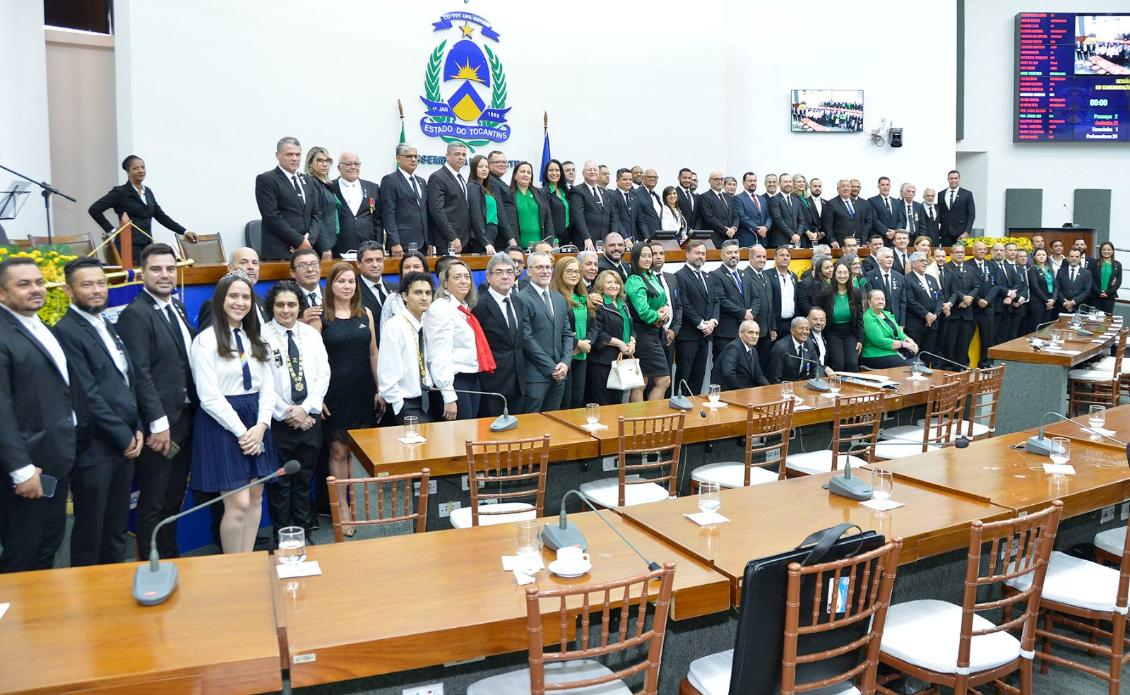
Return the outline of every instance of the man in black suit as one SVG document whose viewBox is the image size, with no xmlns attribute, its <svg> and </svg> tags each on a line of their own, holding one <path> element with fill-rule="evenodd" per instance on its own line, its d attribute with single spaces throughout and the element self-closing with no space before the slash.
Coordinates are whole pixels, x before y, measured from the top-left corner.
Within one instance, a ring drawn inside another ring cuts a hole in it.
<svg viewBox="0 0 1130 695">
<path fill-rule="evenodd" d="M 283 137 L 277 142 L 276 155 L 278 166 L 257 176 L 255 183 L 256 200 L 262 220 L 262 257 L 269 260 L 287 260 L 295 249 L 311 247 L 326 258 L 330 258 L 335 241 L 331 232 L 325 231 L 326 220 L 322 220 L 318 200 L 317 182 L 308 180 L 298 169 L 302 158 L 301 145 L 295 137 Z"/>
<path fill-rule="evenodd" d="M 868 239 L 868 255 L 862 259 L 861 264 L 862 270 L 865 276 L 869 275 L 879 270 L 878 257 L 877 251 L 883 247 L 883 236 L 875 234 Z"/>
<path fill-rule="evenodd" d="M 755 321 L 750 320 L 740 323 L 738 337 L 725 346 L 720 356 L 719 383 L 723 390 L 734 390 L 768 385 L 768 381 L 761 369 L 756 348 L 760 333 L 760 329 Z"/>
<path fill-rule="evenodd" d="M 387 238 L 388 252 L 395 257 L 400 257 L 413 243 L 419 251 L 427 253 L 429 248 L 434 245 L 428 232 L 427 197 L 427 184 L 423 178 L 415 174 L 419 159 L 416 148 L 406 144 L 399 144 L 396 149 L 397 170 L 382 177 L 379 191 L 381 199 L 381 220 Z"/>
<path fill-rule="evenodd" d="M 719 324 L 713 332 L 713 347 L 715 355 L 719 355 L 728 343 L 738 337 L 738 328 L 742 321 L 752 320 L 761 307 L 754 304 L 755 298 L 754 290 L 748 278 L 738 267 L 740 259 L 740 246 L 736 240 L 729 240 L 723 243 L 721 251 L 722 265 L 711 273 L 712 291 L 719 307 Z M 718 383 L 721 365 L 716 360 L 712 372 L 712 383 Z"/>
<path fill-rule="evenodd" d="M 806 227 L 803 221 L 804 215 L 803 205 L 793 192 L 793 177 L 787 173 L 782 173 L 779 177 L 779 190 L 778 194 L 769 199 L 769 207 L 772 223 L 769 235 L 769 246 L 774 247 L 801 246 L 801 233 Z"/>
<path fill-rule="evenodd" d="M 863 209 L 850 196 L 850 183 L 844 179 L 837 181 L 837 190 L 838 196 L 823 206 L 821 225 L 825 232 L 826 237 L 833 249 L 840 248 L 846 238 L 853 237 L 862 243 L 864 236 L 864 231 L 867 227 L 868 217 Z"/>
<path fill-rule="evenodd" d="M 658 178 L 657 172 L 650 168 L 643 171 L 642 184 L 633 190 L 636 197 L 636 223 L 635 238 L 643 240 L 650 239 L 654 232 L 661 228 L 661 218 L 662 202 L 656 189 Z"/>
<path fill-rule="evenodd" d="M 700 224 L 699 199 L 695 192 L 695 176 L 693 171 L 684 167 L 678 173 L 678 183 L 677 192 L 678 196 L 677 203 L 690 229 L 698 229 Z"/>
<path fill-rule="evenodd" d="M 489 173 L 489 182 L 491 190 L 498 204 L 497 216 L 498 220 L 498 242 L 490 240 L 500 250 L 505 244 L 502 240 L 512 240 L 517 242 L 520 237 L 518 225 L 516 205 L 514 194 L 508 183 L 504 182 L 503 178 L 509 168 L 509 162 L 504 152 L 495 150 L 490 152 L 487 157 Z"/>
<path fill-rule="evenodd" d="M 358 250 L 357 263 L 359 267 L 361 277 L 358 286 L 361 293 L 362 305 L 370 310 L 376 323 L 378 346 L 380 336 L 379 319 L 381 315 L 385 301 L 393 290 L 383 278 L 385 257 L 385 249 L 377 242 L 370 241 L 363 243 Z"/>
<path fill-rule="evenodd" d="M 338 201 L 338 216 L 339 228 L 337 241 L 333 249 L 335 254 L 340 257 L 344 253 L 357 250 L 362 242 L 369 241 L 384 242 L 384 233 L 381 224 L 381 202 L 378 184 L 360 178 L 361 162 L 357 154 L 346 151 L 339 156 L 338 170 L 341 176 L 334 182 L 333 191 Z"/>
<path fill-rule="evenodd" d="M 699 226 L 712 231 L 712 239 L 715 245 L 720 248 L 728 240 L 736 240 L 738 226 L 737 211 L 730 199 L 723 190 L 723 175 L 721 171 L 711 171 L 707 180 L 711 189 L 696 197 L 696 201 L 699 219 Z"/>
<path fill-rule="evenodd" d="M 1030 295 L 1025 264 L 1019 263 L 1019 250 L 1015 243 L 1008 243 L 1005 248 L 1005 259 L 1000 263 L 1008 295 L 1001 301 L 1005 305 L 1004 315 L 998 318 L 998 329 L 997 344 L 1014 339 L 1020 335 L 1020 326 L 1027 313 Z"/>
<path fill-rule="evenodd" d="M 497 252 L 488 262 L 486 270 L 488 290 L 480 295 L 478 302 L 472 311 L 478 320 L 495 359 L 496 369 L 491 373 L 480 373 L 480 386 L 482 391 L 502 393 L 507 400 L 511 413 L 520 412 L 523 393 L 522 376 L 525 372 L 522 339 L 524 331 L 518 296 L 512 291 L 516 274 L 516 267 L 513 260 L 505 252 Z M 492 397 L 481 397 L 479 417 L 493 417 L 502 413 L 503 405 L 499 398 Z"/>
<path fill-rule="evenodd" d="M 676 335 L 676 391 L 680 380 L 685 380 L 694 394 L 702 393 L 706 365 L 710 352 L 710 339 L 719 325 L 720 313 L 718 298 L 711 289 L 712 277 L 702 269 L 706 258 L 705 242 L 693 238 L 687 243 L 685 264 L 675 273 L 680 291 L 682 312 L 681 320 Z"/>
<path fill-rule="evenodd" d="M 900 187 L 900 200 L 896 202 L 894 221 L 896 229 L 905 231 L 911 244 L 919 236 L 929 236 L 929 231 L 925 222 L 925 210 L 922 205 L 914 200 L 916 193 L 916 187 L 909 183 L 903 183 Z"/>
<path fill-rule="evenodd" d="M 891 184 L 889 177 L 883 176 L 878 179 L 879 194 L 867 200 L 871 212 L 872 224 L 870 229 L 872 234 L 879 234 L 883 236 L 885 245 L 890 246 L 893 242 L 894 230 L 898 227 L 895 223 L 895 210 L 898 204 L 890 195 Z"/>
<path fill-rule="evenodd" d="M 925 188 L 923 192 L 923 201 L 922 205 L 923 213 L 923 224 L 920 233 L 922 235 L 928 236 L 931 240 L 932 247 L 938 247 L 941 243 L 940 220 L 940 213 L 936 201 L 936 192 L 931 188 Z"/>
<path fill-rule="evenodd" d="M 253 286 L 258 282 L 260 273 L 260 259 L 255 250 L 249 247 L 239 247 L 229 255 L 228 267 L 229 271 L 240 270 L 247 274 Z M 201 303 L 195 328 L 199 331 L 211 325 L 212 315 L 212 304 L 210 299 Z M 265 299 L 256 292 L 254 296 L 255 308 L 261 323 L 265 323 L 269 318 L 266 310 Z"/>
<path fill-rule="evenodd" d="M 941 288 L 934 276 L 924 273 L 928 262 L 924 253 L 916 252 L 909 256 L 909 272 L 904 276 L 905 316 L 905 332 L 919 347 L 920 352 L 936 352 L 943 305 L 943 298 Z"/>
<path fill-rule="evenodd" d="M 909 256 L 911 252 L 908 233 L 902 229 L 896 229 L 893 239 L 893 266 L 894 270 L 901 274 L 905 275 L 910 272 L 909 261 Z"/>
<path fill-rule="evenodd" d="M 190 346 L 194 335 L 180 300 L 171 295 L 176 287 L 177 269 L 174 251 L 165 244 L 153 244 L 145 249 L 141 258 L 141 277 L 144 288 L 120 314 L 117 329 L 135 366 L 139 381 L 138 393 L 152 389 L 158 399 L 142 399 L 139 404 L 147 437 L 146 444 L 138 459 L 135 473 L 139 492 L 136 514 L 137 543 L 140 557 L 149 557 L 151 532 L 159 521 L 180 511 L 186 491 L 192 440 L 191 430 L 198 399 L 189 361 Z M 157 547 L 161 557 L 177 557 L 176 526 L 175 521 L 163 527 L 157 538 Z"/>
<path fill-rule="evenodd" d="M 777 320 L 773 313 L 774 297 L 774 286 L 769 277 L 769 271 L 766 270 L 767 252 L 763 246 L 755 245 L 749 249 L 749 262 L 745 272 L 753 292 L 751 306 L 754 320 L 758 322 L 761 336 L 767 336 L 766 345 L 776 339 Z M 769 350 L 760 350 L 759 355 L 763 370 L 768 366 Z"/>
<path fill-rule="evenodd" d="M 616 171 L 616 187 L 608 196 L 618 223 L 616 230 L 626 239 L 636 238 L 639 210 L 639 200 L 632 186 L 632 178 L 631 169 L 621 168 Z M 638 240 L 647 240 L 646 236 L 638 236 Z"/>
<path fill-rule="evenodd" d="M 938 208 L 940 215 L 940 236 L 942 245 L 951 245 L 954 241 L 968 237 L 972 232 L 976 214 L 973 194 L 968 190 L 960 187 L 960 173 L 956 170 L 951 170 L 947 176 L 949 187 L 942 193 Z"/>
<path fill-rule="evenodd" d="M 898 325 L 905 326 L 906 314 L 906 303 L 907 299 L 903 276 L 893 268 L 893 262 L 894 252 L 889 248 L 884 246 L 879 248 L 875 253 L 878 268 L 865 276 L 870 288 L 883 291 L 886 302 L 885 307 L 895 318 Z"/>
<path fill-rule="evenodd" d="M 998 266 L 986 257 L 986 245 L 980 241 L 973 244 L 973 269 L 978 282 L 978 294 L 973 306 L 973 314 L 980 337 L 980 355 L 977 367 L 985 367 L 991 364 L 987 354 L 994 341 L 998 298 L 1002 291 L 1002 280 L 999 276 Z"/>
<path fill-rule="evenodd" d="M 766 377 L 770 383 L 778 384 L 784 381 L 798 382 L 814 378 L 834 375 L 833 371 L 820 363 L 819 365 L 796 358 L 800 357 L 819 363 L 819 352 L 811 340 L 811 324 L 806 317 L 795 317 L 790 324 L 789 333 L 775 344 L 770 351 L 769 365 L 766 371 Z"/>
<path fill-rule="evenodd" d="M 767 273 L 772 291 L 772 312 L 776 322 L 770 336 L 775 340 L 779 339 L 789 332 L 792 319 L 798 315 L 797 296 L 799 280 L 795 274 L 788 268 L 791 261 L 791 253 L 787 247 L 778 247 L 774 254 L 774 267 Z"/>
<path fill-rule="evenodd" d="M 965 244 L 954 244 L 951 248 L 950 255 L 951 261 L 945 265 L 943 283 L 948 285 L 950 310 L 944 333 L 946 347 L 943 355 L 953 361 L 966 366 L 970 363 L 968 353 L 974 329 L 973 305 L 979 294 L 981 281 L 976 268 L 965 260 Z"/>
<path fill-rule="evenodd" d="M 610 202 L 607 198 L 608 192 L 601 188 L 598 181 L 599 169 L 594 161 L 590 160 L 585 162 L 582 172 L 583 182 L 574 186 L 569 193 L 570 218 L 574 232 L 573 244 L 586 250 L 595 250 L 593 239 L 600 239 L 619 228 L 619 219 L 614 217 L 614 212 Z"/>
<path fill-rule="evenodd" d="M 613 270 L 619 274 L 622 282 L 626 281 L 628 273 L 628 267 L 623 257 L 625 252 L 625 242 L 622 236 L 617 232 L 611 232 L 604 237 L 603 246 L 603 252 L 598 259 L 598 273 L 607 270 Z"/>
<path fill-rule="evenodd" d="M 71 385 L 75 378 L 59 341 L 35 314 L 46 302 L 46 281 L 31 258 L 11 258 L 0 263 L 0 466 L 10 479 L 0 485 L 0 573 L 49 569 L 65 532 L 68 480 L 76 457 L 76 407 L 82 398 L 78 384 Z M 53 496 L 44 498 L 44 486 L 50 484 L 45 475 L 58 481 Z"/>
<path fill-rule="evenodd" d="M 1067 262 L 1062 264 L 1056 278 L 1056 283 L 1063 299 L 1060 307 L 1062 312 L 1069 313 L 1076 312 L 1080 304 L 1086 303 L 1091 292 L 1092 284 L 1092 274 L 1082 267 L 1080 261 L 1081 256 L 1077 248 L 1072 247 L 1067 254 Z"/>
<path fill-rule="evenodd" d="M 520 412 L 533 413 L 560 409 L 576 336 L 570 327 L 568 306 L 563 296 L 550 288 L 553 272 L 553 261 L 548 253 L 536 252 L 529 255 L 527 262 L 527 272 L 531 281 L 529 289 L 522 292 L 518 302 L 523 329 L 522 340 L 524 362 L 526 366 L 521 375 L 523 380 L 523 398 Z"/>
<path fill-rule="evenodd" d="M 452 246 L 456 253 L 480 251 L 468 247 L 472 239 L 467 194 L 466 180 L 460 171 L 466 163 L 467 149 L 462 142 L 447 143 L 446 163 L 429 177 L 427 188 L 427 205 L 429 217 L 429 226 L 432 236 L 431 242 L 442 253 Z"/>
<path fill-rule="evenodd" d="M 810 246 L 818 242 L 828 243 L 822 224 L 822 212 L 828 201 L 822 197 L 822 180 L 814 177 L 809 183 L 808 189 L 809 193 L 807 200 L 809 204 L 806 209 L 809 217 L 807 224 L 815 238 L 808 242 Z"/>
<path fill-rule="evenodd" d="M 75 521 L 71 536 L 70 549 L 72 566 L 119 563 L 126 559 L 127 531 L 134 464 L 144 445 L 138 398 L 157 399 L 154 391 L 139 395 L 137 374 L 122 342 L 112 324 L 102 314 L 108 298 L 106 277 L 99 260 L 80 257 L 66 265 L 64 288 L 72 304 L 54 328 L 90 414 L 78 431 L 78 455 L 71 479 Z"/>
</svg>

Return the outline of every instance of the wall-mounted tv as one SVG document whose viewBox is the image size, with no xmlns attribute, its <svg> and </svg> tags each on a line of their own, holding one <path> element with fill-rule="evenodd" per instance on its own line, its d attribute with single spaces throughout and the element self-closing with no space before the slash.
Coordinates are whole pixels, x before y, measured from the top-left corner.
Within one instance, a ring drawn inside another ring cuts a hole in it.
<svg viewBox="0 0 1130 695">
<path fill-rule="evenodd" d="M 1122 127 L 1121 121 L 1130 109 L 1130 14 L 1024 12 L 1016 15 L 1016 74 L 1014 142 L 1130 142 L 1130 129 Z"/>
<path fill-rule="evenodd" d="M 854 133 L 863 131 L 864 90 L 804 89 L 791 90 L 791 132 Z"/>
</svg>

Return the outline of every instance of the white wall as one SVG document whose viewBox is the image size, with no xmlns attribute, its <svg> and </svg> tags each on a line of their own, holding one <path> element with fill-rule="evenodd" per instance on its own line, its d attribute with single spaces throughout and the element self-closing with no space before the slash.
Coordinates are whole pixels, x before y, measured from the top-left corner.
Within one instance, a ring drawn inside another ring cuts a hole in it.
<svg viewBox="0 0 1130 695">
<path fill-rule="evenodd" d="M 0 0 L 0 92 L 5 104 L 0 110 L 0 162 L 6 166 L 41 181 L 51 179 L 51 165 L 49 145 L 43 14 L 43 3 L 24 0 Z M 18 219 L 8 222 L 1 222 L 10 238 L 23 238 L 29 235 L 46 235 L 46 223 L 38 187 L 33 186 L 31 195 Z M 13 176 L 0 170 L 0 190 L 8 190 Z M 55 205 L 74 205 L 63 200 Z"/>
<path fill-rule="evenodd" d="M 253 195 L 253 176 L 274 166 L 273 145 L 281 135 L 296 135 L 306 147 L 323 144 L 336 155 L 347 147 L 361 154 L 364 178 L 377 180 L 392 167 L 392 148 L 400 135 L 395 100 L 404 101 L 409 139 L 425 154 L 442 154 L 443 144 L 419 133 L 426 56 L 441 39 L 430 26 L 445 11 L 463 10 L 485 16 L 502 36 L 497 48 L 509 82 L 513 137 L 503 146 L 509 158 L 540 162 L 542 110 L 548 110 L 554 155 L 580 162 L 591 157 L 614 167 L 636 164 L 657 168 L 663 184 L 672 183 L 680 166 L 694 167 L 704 188 L 709 170 L 806 173 L 823 177 L 828 191 L 835 178 L 859 176 L 870 193 L 879 174 L 938 187 L 954 160 L 952 91 L 938 94 L 940 105 L 920 96 L 905 100 L 896 80 L 912 65 L 915 73 L 954 70 L 954 3 L 911 0 L 885 16 L 886 32 L 914 38 L 883 43 L 871 40 L 875 17 L 843 3 L 814 2 L 803 10 L 730 0 L 707 8 L 665 0 L 649 3 L 580 3 L 550 14 L 543 5 L 499 1 L 383 3 L 340 0 L 313 5 L 303 0 L 277 0 L 269 13 L 251 0 L 119 0 L 114 7 L 117 27 L 118 158 L 132 152 L 147 158 L 150 182 L 170 215 L 199 232 L 222 232 L 229 247 L 240 238 L 243 223 L 258 216 Z M 809 135 L 789 133 L 789 89 L 824 87 L 866 89 L 867 129 L 886 117 L 905 129 L 906 147 L 876 149 L 866 135 Z"/>
<path fill-rule="evenodd" d="M 1111 238 L 1117 246 L 1126 247 L 1130 242 L 1130 187 L 1127 183 L 1127 173 L 1130 169 L 1130 146 L 1122 144 L 1078 143 L 1013 143 L 1015 75 L 1015 13 L 1025 11 L 1068 12 L 1125 12 L 1129 9 L 1125 0 L 1044 0 L 1038 3 L 997 0 L 990 2 L 965 0 L 965 137 L 958 145 L 958 152 L 985 152 L 987 156 L 987 194 L 977 198 L 977 227 L 985 227 L 990 232 L 1004 232 L 1005 188 L 1044 188 L 1042 217 L 1045 226 L 1058 226 L 1069 219 L 1064 205 L 1072 208 L 1075 188 L 1112 188 Z"/>
</svg>

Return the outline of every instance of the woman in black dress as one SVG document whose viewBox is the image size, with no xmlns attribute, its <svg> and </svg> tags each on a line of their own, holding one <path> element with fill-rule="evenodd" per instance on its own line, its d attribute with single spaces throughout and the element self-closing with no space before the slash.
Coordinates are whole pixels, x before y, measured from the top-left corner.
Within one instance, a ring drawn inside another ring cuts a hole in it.
<svg viewBox="0 0 1130 695">
<path fill-rule="evenodd" d="M 374 427 L 384 405 L 377 394 L 376 382 L 378 351 L 375 335 L 374 317 L 362 304 L 357 285 L 357 275 L 353 265 L 340 261 L 332 267 L 327 280 L 321 331 L 330 367 L 330 383 L 323 407 L 325 436 L 329 441 L 329 473 L 339 479 L 350 478 L 350 454 L 347 442 L 346 430 Z"/>
<path fill-rule="evenodd" d="M 321 211 L 323 232 L 328 234 L 335 244 L 338 238 L 340 227 L 338 212 L 338 197 L 333 193 L 334 185 L 329 174 L 333 159 L 325 148 L 318 146 L 314 146 L 307 152 L 305 163 L 305 173 L 320 185 L 314 186 L 318 196 L 317 205 Z M 322 255 L 324 261 L 332 257 L 332 250 L 327 250 Z"/>
<path fill-rule="evenodd" d="M 646 384 L 641 388 L 633 389 L 630 401 L 655 400 L 664 398 L 671 379 L 670 368 L 661 337 L 662 327 L 668 319 L 671 309 L 667 304 L 666 295 L 652 269 L 652 251 L 648 243 L 640 242 L 633 246 L 631 254 L 631 268 L 624 287 L 637 339 L 636 355 L 640 361 L 640 368 Z"/>
<path fill-rule="evenodd" d="M 143 231 L 132 230 L 131 243 L 135 262 L 139 261 L 141 250 L 152 243 L 152 222 L 154 218 L 167 228 L 191 243 L 196 243 L 196 235 L 175 221 L 162 210 L 151 189 L 143 185 L 146 174 L 145 162 L 137 155 L 130 155 L 120 164 L 129 177 L 127 183 L 115 187 L 88 208 L 88 212 L 108 236 L 117 228 L 104 217 L 105 210 L 113 209 L 120 225 L 130 222 Z M 121 251 L 120 236 L 112 243 Z"/>
<path fill-rule="evenodd" d="M 593 317 L 597 328 L 597 335 L 587 361 L 588 400 L 603 405 L 617 404 L 623 402 L 624 391 L 608 389 L 607 383 L 612 364 L 619 356 L 630 357 L 635 355 L 636 337 L 619 274 L 614 269 L 600 272 L 594 282 L 593 292 L 600 294 L 601 302 Z"/>
</svg>

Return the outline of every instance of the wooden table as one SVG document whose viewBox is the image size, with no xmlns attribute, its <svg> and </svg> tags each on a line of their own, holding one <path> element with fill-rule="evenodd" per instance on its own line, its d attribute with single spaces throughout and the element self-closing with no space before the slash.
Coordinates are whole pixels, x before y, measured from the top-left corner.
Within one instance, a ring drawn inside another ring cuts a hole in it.
<svg viewBox="0 0 1130 695">
<path fill-rule="evenodd" d="M 711 564 L 731 580 L 733 605 L 738 604 L 740 582 L 748 561 L 789 550 L 800 544 L 810 533 L 842 523 L 855 523 L 865 530 L 874 530 L 888 537 L 901 536 L 904 542 L 900 560 L 904 564 L 966 546 L 969 538 L 969 525 L 975 520 L 991 521 L 1011 517 L 1011 511 L 980 498 L 906 481 L 896 482 L 893 499 L 906 505 L 889 512 L 877 512 L 862 506 L 860 502 L 831 494 L 822 488 L 834 474 L 828 473 L 721 491 L 721 513 L 731 521 L 715 526 L 699 526 L 683 515 L 698 512 L 697 495 L 621 509 L 624 518 L 689 554 Z M 865 470 L 856 473 L 869 476 Z"/>
<path fill-rule="evenodd" d="M 406 670 L 471 658 L 521 651 L 527 649 L 525 587 L 517 586 L 512 574 L 502 570 L 500 556 L 514 554 L 516 527 L 507 524 L 309 547 L 308 558 L 320 562 L 323 576 L 272 582 L 280 609 L 279 622 L 286 643 L 292 686 L 297 687 Z M 677 563 L 671 619 L 680 620 L 723 611 L 729 607 L 729 581 L 704 563 L 699 562 L 624 522 L 613 513 L 604 515 L 652 561 Z M 646 564 L 591 512 L 568 515 L 586 536 L 593 565 L 591 573 L 574 580 L 557 579 L 544 570 L 537 575 L 538 586 L 549 587 L 601 582 L 645 572 Z M 553 557 L 547 550 L 544 555 L 547 564 Z M 544 521 L 556 524 L 556 516 Z"/>
<path fill-rule="evenodd" d="M 467 474 L 466 441 L 493 441 L 550 435 L 550 457 L 555 461 L 589 458 L 597 456 L 597 442 L 591 435 L 539 413 L 518 415 L 518 428 L 502 432 L 493 432 L 488 428 L 495 418 L 485 418 L 425 423 L 418 425 L 420 433 L 427 441 L 420 444 L 405 445 L 398 440 L 406 434 L 402 425 L 349 431 L 352 442 L 351 448 L 369 475 L 410 473 L 428 467 L 433 475 Z"/>
<path fill-rule="evenodd" d="M 0 691 L 52 693 L 102 689 L 141 694 L 160 692 L 204 692 L 249 693 L 281 690 L 280 652 L 273 610 L 268 555 L 261 552 L 174 560 L 180 572 L 179 587 L 165 604 L 142 608 L 132 598 L 131 585 L 137 563 L 121 564 L 0 575 L 0 602 L 12 603 L 0 624 Z"/>
<path fill-rule="evenodd" d="M 1045 429 L 1045 437 L 1066 437 L 1072 440 L 1125 452 L 1127 439 L 1130 435 L 1130 405 L 1107 409 L 1105 425 L 1102 429 L 1115 431 L 1113 435 L 1108 435 L 1115 441 L 1086 432 L 1075 426 L 1062 421 L 1058 421 L 1049 425 Z M 1072 419 L 1084 427 L 1089 427 L 1086 414 Z"/>
</svg>

